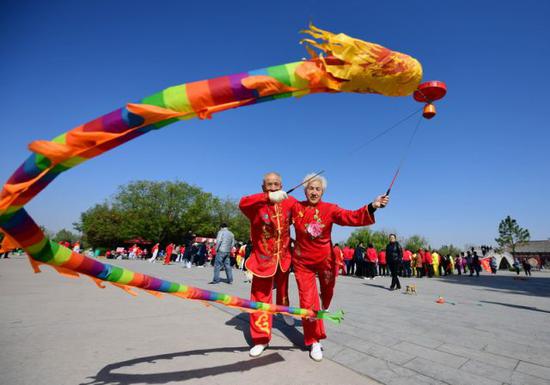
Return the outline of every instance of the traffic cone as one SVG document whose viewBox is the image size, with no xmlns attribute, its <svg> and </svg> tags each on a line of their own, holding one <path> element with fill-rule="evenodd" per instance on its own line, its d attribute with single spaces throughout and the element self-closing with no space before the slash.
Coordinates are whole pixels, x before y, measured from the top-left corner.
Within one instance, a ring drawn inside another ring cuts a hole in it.
<svg viewBox="0 0 550 385">
<path fill-rule="evenodd" d="M 436 303 L 440 304 L 444 304 L 445 302 L 444 298 L 441 296 L 440 295 L 436 301 Z"/>
</svg>

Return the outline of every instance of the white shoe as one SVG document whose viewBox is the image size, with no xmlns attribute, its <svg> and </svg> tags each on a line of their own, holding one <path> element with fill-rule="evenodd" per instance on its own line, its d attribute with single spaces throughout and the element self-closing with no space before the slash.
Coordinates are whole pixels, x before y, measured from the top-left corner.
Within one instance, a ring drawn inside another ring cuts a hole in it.
<svg viewBox="0 0 550 385">
<path fill-rule="evenodd" d="M 295 321 L 294 317 L 284 314 L 283 315 L 283 319 L 286 325 L 291 327 L 295 326 Z"/>
<path fill-rule="evenodd" d="M 254 346 L 250 349 L 249 354 L 252 357 L 256 357 L 260 356 L 267 347 L 268 345 L 259 344 Z"/>
<path fill-rule="evenodd" d="M 321 362 L 323 358 L 322 347 L 321 343 L 317 342 L 311 345 L 310 356 L 310 358 L 317 362 Z"/>
</svg>

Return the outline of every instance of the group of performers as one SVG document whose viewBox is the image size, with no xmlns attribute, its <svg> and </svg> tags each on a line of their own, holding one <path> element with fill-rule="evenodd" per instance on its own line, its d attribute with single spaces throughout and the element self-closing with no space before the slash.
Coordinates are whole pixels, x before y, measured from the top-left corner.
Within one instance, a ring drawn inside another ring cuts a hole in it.
<svg viewBox="0 0 550 385">
<path fill-rule="evenodd" d="M 323 176 L 312 174 L 306 176 L 303 183 L 306 200 L 298 201 L 282 190 L 282 178 L 278 173 L 272 172 L 264 175 L 262 186 L 263 192 L 241 198 L 239 207 L 250 221 L 251 227 L 252 253 L 245 263 L 247 270 L 253 274 L 251 289 L 251 300 L 271 303 L 273 288 L 277 289 L 276 304 L 289 306 L 288 283 L 290 268 L 292 264 L 297 283 L 299 295 L 300 307 L 315 310 L 328 310 L 332 299 L 340 262 L 333 252 L 331 233 L 333 224 L 344 226 L 364 226 L 374 224 L 374 211 L 387 205 L 389 197 L 385 195 L 378 196 L 374 201 L 355 211 L 345 210 L 334 204 L 321 201 L 327 185 L 326 180 Z M 269 313 L 257 312 L 250 315 L 250 329 L 253 345 L 250 351 L 250 356 L 255 357 L 261 355 L 268 345 L 271 338 L 272 317 Z M 304 342 L 310 349 L 310 357 L 317 362 L 323 359 L 321 340 L 326 338 L 325 328 L 322 320 L 312 319 L 303 319 Z M 290 225 L 294 225 L 296 239 L 291 241 L 290 232 Z M 316 281 L 317 276 L 321 292 L 319 297 Z M 293 324 L 289 318 L 285 318 L 286 324 Z"/>
</svg>

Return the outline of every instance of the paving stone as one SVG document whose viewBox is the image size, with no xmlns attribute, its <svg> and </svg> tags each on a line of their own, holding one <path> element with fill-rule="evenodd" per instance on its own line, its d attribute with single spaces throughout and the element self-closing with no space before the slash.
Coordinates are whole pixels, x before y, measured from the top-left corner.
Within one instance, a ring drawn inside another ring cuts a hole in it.
<svg viewBox="0 0 550 385">
<path fill-rule="evenodd" d="M 413 371 L 390 362 L 371 357 L 366 357 L 366 358 L 358 361 L 352 362 L 349 367 L 354 370 L 384 384 L 391 384 L 400 381 L 412 380 L 415 376 L 421 381 L 427 382 L 429 385 L 429 378 Z"/>
<path fill-rule="evenodd" d="M 549 385 L 550 383 L 549 381 L 541 378 L 522 373 L 518 371 L 516 371 L 512 374 L 512 378 L 510 384 L 513 385 Z"/>
<path fill-rule="evenodd" d="M 508 369 L 499 367 L 483 362 L 470 360 L 459 369 L 468 373 L 475 374 L 480 376 L 485 377 L 498 381 L 505 383 L 511 381 L 514 370 L 509 368 Z"/>
<path fill-rule="evenodd" d="M 406 377 L 400 377 L 390 381 L 386 385 L 449 385 L 445 383 L 425 376 L 419 375 L 413 375 Z"/>
<path fill-rule="evenodd" d="M 550 367 L 541 366 L 525 362 L 520 362 L 516 370 L 520 372 L 545 379 L 550 381 Z"/>
<path fill-rule="evenodd" d="M 349 367 L 356 362 L 361 361 L 366 361 L 369 357 L 365 354 L 349 348 L 344 348 L 333 356 L 332 360 L 345 366 Z"/>
<path fill-rule="evenodd" d="M 413 344 L 422 346 L 428 348 L 436 348 L 444 343 L 444 340 L 439 340 L 427 335 L 421 335 L 411 334 L 403 337 L 403 340 L 406 341 L 413 343 Z"/>
<path fill-rule="evenodd" d="M 332 341 L 331 339 L 327 339 L 327 340 L 322 341 L 323 349 L 323 354 L 324 358 L 331 359 L 341 352 L 345 347 Z"/>
<path fill-rule="evenodd" d="M 355 340 L 348 342 L 347 345 L 349 347 L 380 359 L 392 362 L 401 365 L 413 359 L 416 355 L 409 354 L 395 349 L 389 348 L 376 344 L 365 341 L 361 339 L 355 339 Z"/>
<path fill-rule="evenodd" d="M 405 367 L 416 371 L 425 375 L 453 385 L 501 385 L 502 381 L 497 381 L 481 376 L 470 373 L 464 370 L 455 369 L 420 358 L 417 357 L 408 363 L 404 365 Z"/>
<path fill-rule="evenodd" d="M 447 343 L 438 347 L 437 350 L 438 350 L 467 358 L 473 360 L 496 366 L 503 368 L 513 369 L 518 365 L 518 360 L 509 358 L 495 354 L 490 353 L 479 350 L 469 349 L 465 347 L 455 345 L 447 344 Z"/>
<path fill-rule="evenodd" d="M 443 352 L 438 351 L 433 349 L 430 349 L 407 342 L 402 342 L 392 347 L 392 348 L 406 353 L 412 355 L 431 361 L 445 365 L 452 368 L 458 368 L 468 361 L 468 359 L 460 356 Z"/>
<path fill-rule="evenodd" d="M 516 343 L 500 341 L 494 341 L 487 344 L 485 351 L 509 357 L 543 366 L 550 367 L 550 355 L 548 349 L 544 349 L 527 345 L 517 342 Z"/>
</svg>

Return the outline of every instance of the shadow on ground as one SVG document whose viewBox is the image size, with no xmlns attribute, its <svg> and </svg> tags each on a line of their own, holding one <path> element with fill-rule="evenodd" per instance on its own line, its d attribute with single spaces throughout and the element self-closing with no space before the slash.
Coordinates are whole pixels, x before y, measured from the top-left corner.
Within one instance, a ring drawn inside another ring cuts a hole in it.
<svg viewBox="0 0 550 385">
<path fill-rule="evenodd" d="M 374 284 L 370 283 L 364 283 L 362 284 L 369 287 L 378 288 L 388 291 L 391 291 L 390 288 L 383 285 Z"/>
<path fill-rule="evenodd" d="M 550 297 L 550 279 L 547 277 L 540 277 L 532 276 L 527 278 L 523 276 L 501 275 L 482 275 L 478 277 L 460 276 L 454 275 L 436 279 L 452 284 L 471 286 L 477 286 L 485 288 L 491 291 L 503 292 L 515 294 L 530 295 L 546 297 Z"/>
<path fill-rule="evenodd" d="M 225 353 L 244 352 L 248 351 L 248 347 L 239 346 L 197 350 L 164 354 L 137 358 L 110 364 L 101 369 L 95 376 L 88 378 L 91 380 L 80 385 L 128 385 L 140 383 L 151 384 L 161 384 L 176 381 L 184 381 L 212 376 L 220 375 L 230 372 L 242 372 L 251 370 L 255 368 L 269 365 L 284 361 L 284 358 L 278 353 L 265 354 L 258 358 L 252 359 L 248 358 L 228 364 L 173 372 L 142 374 L 114 373 L 120 369 L 134 366 L 143 363 L 154 364 L 160 360 L 171 360 L 175 358 L 192 356 L 207 355 L 211 353 Z M 285 346 L 275 346 L 273 350 L 293 350 L 296 348 Z M 235 357 L 242 357 L 241 354 Z"/>
<path fill-rule="evenodd" d="M 520 305 L 507 303 L 498 302 L 490 301 L 483 301 L 482 299 L 481 303 L 493 304 L 496 305 L 508 307 L 524 310 L 528 310 L 533 311 L 545 313 L 550 313 L 550 311 L 542 309 L 540 309 L 536 307 Z"/>
<path fill-rule="evenodd" d="M 295 326 L 291 327 L 285 324 L 281 317 L 278 315 L 273 317 L 273 328 L 279 331 L 296 347 L 303 350 L 305 349 L 304 344 L 304 335 L 296 328 L 302 326 L 301 321 L 297 319 Z M 253 344 L 250 332 L 249 321 L 249 313 L 242 313 L 225 322 L 227 326 L 234 326 L 238 330 L 242 332 L 247 344 L 251 347 Z"/>
</svg>

